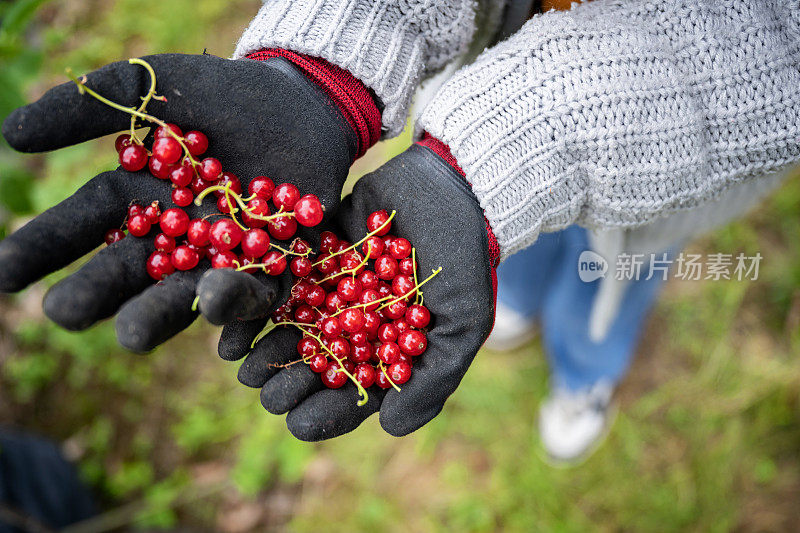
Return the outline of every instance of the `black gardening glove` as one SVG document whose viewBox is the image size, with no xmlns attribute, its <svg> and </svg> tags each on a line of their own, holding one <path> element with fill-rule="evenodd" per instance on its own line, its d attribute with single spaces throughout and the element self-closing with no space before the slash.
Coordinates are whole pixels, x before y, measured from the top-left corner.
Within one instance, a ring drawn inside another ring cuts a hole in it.
<svg viewBox="0 0 800 533">
<path fill-rule="evenodd" d="M 424 302 L 433 316 L 429 329 L 427 351 L 415 359 L 411 378 L 399 391 L 370 388 L 368 404 L 356 406 L 359 397 L 355 386 L 349 382 L 340 389 L 325 389 L 318 374 L 313 373 L 306 364 L 294 364 L 281 369 L 276 366 L 298 359 L 296 346 L 302 334 L 295 327 L 278 327 L 257 343 L 240 368 L 239 379 L 244 385 L 261 388 L 261 402 L 268 411 L 277 414 L 289 412 L 286 425 L 298 439 L 313 441 L 335 437 L 353 430 L 370 415 L 379 410 L 381 426 L 390 434 L 400 436 L 413 432 L 434 418 L 457 387 L 492 327 L 494 314 L 493 271 L 486 225 L 482 210 L 468 184 L 456 170 L 428 148 L 416 145 L 357 183 L 352 194 L 345 198 L 332 222 L 335 233 L 354 243 L 367 233 L 365 221 L 370 213 L 382 209 L 396 212 L 391 234 L 407 238 L 416 248 L 419 275 L 424 278 L 435 268 L 442 267 L 442 272 L 424 287 Z M 222 341 L 247 345 L 254 337 L 242 333 L 235 340 L 232 335 Z"/>
<path fill-rule="evenodd" d="M 357 139 L 339 110 L 319 88 L 286 59 L 275 58 L 264 61 L 228 60 L 208 55 L 164 54 L 145 58 L 157 72 L 157 94 L 166 97 L 167 103 L 151 100 L 146 112 L 181 127 L 183 131 L 200 130 L 208 136 L 211 148 L 201 157 L 212 156 L 220 160 L 224 170 L 238 175 L 246 192 L 249 180 L 263 174 L 278 182 L 294 183 L 303 194 L 316 193 L 329 214 L 339 202 L 342 187 L 357 148 Z M 140 239 L 129 237 L 101 251 L 75 274 L 55 285 L 44 298 L 46 316 L 66 328 L 79 331 L 118 312 L 117 330 L 120 343 L 134 351 L 147 351 L 186 328 L 198 314 L 191 310 L 197 282 L 210 263 L 203 261 L 194 271 L 178 272 L 156 286 L 145 270 L 146 261 L 153 249 L 153 236 L 159 231 L 156 225 L 150 235 Z M 0 292 L 14 292 L 87 254 L 103 242 L 105 230 L 121 227 L 130 203 L 148 204 L 158 199 L 163 209 L 174 206 L 170 203 L 171 183 L 154 178 L 145 170 L 131 174 L 121 168 L 96 176 L 71 197 L 47 211 L 0 243 Z M 14 111 L 3 124 L 3 134 L 11 146 L 23 152 L 39 152 L 57 149 L 129 128 L 131 117 L 79 92 L 74 84 L 66 83 L 49 91 L 39 101 Z M 218 284 L 219 298 L 205 302 L 204 313 L 215 323 L 265 315 L 288 295 L 289 272 L 278 278 L 242 274 Z M 102 68 L 87 77 L 87 86 L 119 104 L 138 107 L 151 82 L 144 68 L 121 61 Z M 254 291 L 260 295 L 262 306 L 257 310 L 236 308 L 236 295 Z M 185 208 L 193 219 L 216 211 L 215 202 L 209 198 L 202 207 Z"/>
</svg>

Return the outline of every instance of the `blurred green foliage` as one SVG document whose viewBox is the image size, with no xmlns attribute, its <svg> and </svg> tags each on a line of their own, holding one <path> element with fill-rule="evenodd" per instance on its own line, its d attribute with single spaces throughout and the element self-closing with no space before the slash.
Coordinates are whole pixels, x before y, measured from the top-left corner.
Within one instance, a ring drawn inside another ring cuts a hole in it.
<svg viewBox="0 0 800 533">
<path fill-rule="evenodd" d="M 212 530 L 379 531 L 562 531 L 607 530 L 665 531 L 790 530 L 800 527 L 796 496 L 800 490 L 800 183 L 795 177 L 753 215 L 692 246 L 696 251 L 761 252 L 764 257 L 759 282 L 670 283 L 646 333 L 636 366 L 620 392 L 621 411 L 606 443 L 580 467 L 566 470 L 549 465 L 538 444 L 535 421 L 538 404 L 547 392 L 547 364 L 538 342 L 511 354 L 481 353 L 440 417 L 412 436 L 396 440 L 383 433 L 374 417 L 352 434 L 321 444 L 300 443 L 289 435 L 281 418 L 267 415 L 258 404 L 258 394 L 235 383 L 236 366 L 214 356 L 216 330 L 201 324 L 147 356 L 129 354 L 117 346 L 112 324 L 105 323 L 78 335 L 47 324 L 37 306 L 42 293 L 61 273 L 13 299 L 0 300 L 0 413 L 4 422 L 61 440 L 109 511 L 100 520 L 107 527 L 166 528 L 179 524 Z M 115 0 L 18 0 L 0 4 L 0 118 L 63 79 L 64 67 L 87 71 L 110 61 L 150 53 L 173 51 L 230 54 L 236 37 L 258 7 L 258 0 Z M 0 230 L 63 199 L 91 176 L 115 163 L 110 139 L 102 139 L 49 154 L 21 156 L 0 143 L 0 226 Z M 410 139 L 379 144 L 354 170 L 353 179 L 399 151 Z"/>
</svg>

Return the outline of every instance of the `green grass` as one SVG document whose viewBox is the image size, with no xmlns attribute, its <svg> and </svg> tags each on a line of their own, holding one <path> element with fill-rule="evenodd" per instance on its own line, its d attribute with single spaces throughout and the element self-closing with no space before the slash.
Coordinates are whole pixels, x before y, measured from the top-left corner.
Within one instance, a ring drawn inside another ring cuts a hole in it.
<svg viewBox="0 0 800 533">
<path fill-rule="evenodd" d="M 795 176 L 754 214 L 691 246 L 694 251 L 760 252 L 765 256 L 758 282 L 670 282 L 650 321 L 633 370 L 619 392 L 620 411 L 607 441 L 585 463 L 574 469 L 553 468 L 543 457 L 536 433 L 537 406 L 547 391 L 547 366 L 538 341 L 512 354 L 481 353 L 440 417 L 410 437 L 395 439 L 383 433 L 374 417 L 352 434 L 321 444 L 298 443 L 287 432 L 282 418 L 266 414 L 258 404 L 258 392 L 242 388 L 235 380 L 237 366 L 214 356 L 216 329 L 199 324 L 147 357 L 129 354 L 117 346 L 111 322 L 76 335 L 45 322 L 39 307 L 41 294 L 61 273 L 18 296 L 0 299 L 0 421 L 47 435 L 64 443 L 105 506 L 104 524 L 136 527 L 181 525 L 228 531 L 315 530 L 462 531 L 619 531 L 774 531 L 800 528 L 800 358 L 800 184 Z M 195 0 L 91 2 L 14 2 L 1 5 L 0 17 L 12 6 L 38 7 L 27 25 L 22 7 L 17 7 L 16 28 L 0 30 L 0 95 L 4 95 L 2 112 L 62 81 L 64 66 L 84 70 L 134 55 L 163 51 L 209 51 L 223 57 L 231 53 L 236 36 L 260 4 L 256 1 Z M 0 225 L 17 226 L 29 212 L 47 208 L 73 191 L 92 174 L 113 164 L 110 138 L 45 155 L 23 156 L 0 147 Z M 352 180 L 404 148 L 409 136 L 377 146 L 354 170 Z"/>
</svg>

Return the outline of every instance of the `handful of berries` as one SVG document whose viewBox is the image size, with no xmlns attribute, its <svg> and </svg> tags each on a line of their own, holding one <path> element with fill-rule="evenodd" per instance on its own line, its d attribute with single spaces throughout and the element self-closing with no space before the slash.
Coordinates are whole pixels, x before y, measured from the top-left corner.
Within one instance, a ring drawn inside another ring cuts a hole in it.
<svg viewBox="0 0 800 533">
<path fill-rule="evenodd" d="M 294 251 L 301 254 L 291 260 L 290 267 L 294 280 L 289 301 L 274 312 L 269 330 L 278 326 L 295 326 L 303 332 L 303 338 L 298 342 L 297 351 L 301 358 L 289 365 L 302 361 L 321 376 L 323 384 L 330 388 L 340 388 L 350 379 L 357 387 L 364 403 L 367 397 L 366 389 L 374 385 L 384 389 L 402 384 L 410 380 L 414 359 L 425 352 L 427 345 L 426 329 L 431 321 L 431 314 L 423 304 L 422 286 L 438 274 L 441 269 L 434 270 L 428 278 L 418 283 L 415 250 L 407 239 L 390 235 L 392 214 L 380 209 L 368 216 L 366 223 L 369 233 L 353 245 L 327 230 L 321 234 L 321 251 L 313 260 L 303 254 L 310 249 L 302 239 L 294 242 Z"/>
<path fill-rule="evenodd" d="M 209 148 L 209 138 L 200 131 L 187 131 L 144 113 L 150 99 L 165 99 L 155 95 L 155 73 L 147 62 L 135 58 L 129 62 L 143 66 L 151 75 L 151 88 L 138 109 L 125 107 L 102 97 L 73 76 L 80 90 L 113 107 L 131 114 L 131 132 L 118 136 L 115 145 L 122 168 L 135 173 L 147 167 L 154 178 L 172 182 L 171 206 L 161 206 L 157 201 L 147 205 L 131 204 L 122 228 L 109 230 L 104 238 L 109 246 L 126 237 L 125 229 L 134 237 L 146 237 L 157 225 L 161 232 L 153 237 L 154 249 L 145 266 L 150 277 L 160 282 L 176 271 L 194 270 L 202 259 L 209 258 L 213 268 L 232 268 L 250 273 L 260 270 L 274 277 L 283 274 L 288 265 L 294 278 L 290 299 L 273 314 L 272 321 L 252 345 L 275 327 L 295 326 L 304 333 L 296 348 L 300 357 L 286 366 L 303 362 L 319 375 L 328 388 L 340 388 L 350 379 L 361 394 L 360 406 L 366 403 L 368 387 L 395 388 L 411 379 L 413 359 L 422 355 L 427 347 L 426 329 L 432 318 L 424 303 L 421 287 L 442 271 L 436 268 L 426 279 L 418 283 L 416 253 L 409 240 L 389 234 L 394 213 L 378 210 L 366 218 L 367 236 L 352 245 L 328 231 L 322 233 L 320 254 L 314 255 L 308 243 L 298 238 L 284 248 L 273 242 L 293 239 L 299 225 L 311 227 L 321 224 L 325 210 L 315 194 L 302 195 L 295 185 L 287 183 L 276 184 L 268 177 L 260 176 L 248 181 L 248 197 L 242 197 L 242 183 L 236 175 L 223 171 L 221 162 L 212 156 L 198 160 Z M 192 220 L 184 209 L 193 202 L 199 206 L 212 193 L 216 198 L 216 213 Z M 149 149 L 136 135 L 136 118 L 157 124 Z"/>
<path fill-rule="evenodd" d="M 318 225 L 323 220 L 324 210 L 318 196 L 311 194 L 301 196 L 296 186 L 286 183 L 276 185 L 269 177 L 259 176 L 248 183 L 248 197 L 243 198 L 241 181 L 236 175 L 222 171 L 222 164 L 211 156 L 199 162 L 193 157 L 204 154 L 208 147 L 208 139 L 202 132 L 191 131 L 184 136 L 179 126 L 169 124 L 156 128 L 152 149 L 149 153 L 144 145 L 130 134 L 120 135 L 115 142 L 121 165 L 129 171 L 137 171 L 147 166 L 154 177 L 172 182 L 172 202 L 176 205 L 163 212 L 157 201 L 147 207 L 137 204 L 130 205 L 123 229 L 113 229 L 106 232 L 105 241 L 110 245 L 125 237 L 124 228 L 134 237 L 145 237 L 156 225 L 162 231 L 154 237 L 155 250 L 147 262 L 147 272 L 158 282 L 178 270 L 182 271 L 194 269 L 202 258 L 209 258 L 213 268 L 234 268 L 250 271 L 260 269 L 273 276 L 281 275 L 287 267 L 286 257 L 292 253 L 271 242 L 271 238 L 284 241 L 292 239 L 299 225 L 311 227 Z M 194 202 L 199 206 L 209 193 L 215 194 L 217 213 L 192 220 L 183 208 Z M 235 216 L 241 212 L 241 223 Z"/>
</svg>

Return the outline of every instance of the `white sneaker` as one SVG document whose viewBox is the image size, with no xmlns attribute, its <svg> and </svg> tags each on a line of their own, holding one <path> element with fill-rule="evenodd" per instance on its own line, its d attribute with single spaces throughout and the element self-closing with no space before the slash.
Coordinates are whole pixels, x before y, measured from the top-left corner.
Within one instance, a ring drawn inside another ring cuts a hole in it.
<svg viewBox="0 0 800 533">
<path fill-rule="evenodd" d="M 572 391 L 561 388 L 555 390 L 540 406 L 539 427 L 542 443 L 546 452 L 557 461 L 574 462 L 588 456 L 604 439 L 612 417 L 609 415 L 613 388 L 607 383 L 601 382 L 589 388 L 578 391 Z"/>
<path fill-rule="evenodd" d="M 484 344 L 486 348 L 496 351 L 510 351 L 522 346 L 534 338 L 536 329 L 534 320 L 525 317 L 513 310 L 505 306 L 498 301 L 496 308 L 496 314 L 494 328 Z"/>
</svg>

